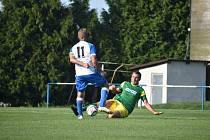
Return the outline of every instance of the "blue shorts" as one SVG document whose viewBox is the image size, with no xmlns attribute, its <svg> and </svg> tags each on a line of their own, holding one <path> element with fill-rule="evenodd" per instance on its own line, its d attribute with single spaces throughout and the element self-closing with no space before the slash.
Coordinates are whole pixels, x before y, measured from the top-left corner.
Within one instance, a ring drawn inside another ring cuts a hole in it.
<svg viewBox="0 0 210 140">
<path fill-rule="evenodd" d="M 106 79 L 99 73 L 96 73 L 88 75 L 76 76 L 76 87 L 77 91 L 84 92 L 86 88 L 88 83 L 94 84 L 96 87 L 99 87 L 103 85 L 108 83 Z"/>
</svg>

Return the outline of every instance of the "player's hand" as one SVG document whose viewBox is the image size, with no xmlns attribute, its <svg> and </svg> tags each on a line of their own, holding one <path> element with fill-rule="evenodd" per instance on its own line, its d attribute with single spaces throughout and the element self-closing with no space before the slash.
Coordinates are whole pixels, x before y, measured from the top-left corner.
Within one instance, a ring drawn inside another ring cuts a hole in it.
<svg viewBox="0 0 210 140">
<path fill-rule="evenodd" d="M 96 67 L 92 66 L 87 67 L 93 72 L 96 73 L 97 71 Z"/>
<path fill-rule="evenodd" d="M 88 68 L 90 65 L 88 63 L 84 63 L 83 66 L 83 67 Z"/>
<path fill-rule="evenodd" d="M 111 91 L 115 91 L 116 88 L 115 85 L 111 85 L 110 87 L 109 85 L 109 90 Z"/>
<path fill-rule="evenodd" d="M 157 115 L 163 114 L 163 112 L 155 112 L 152 114 Z"/>
</svg>

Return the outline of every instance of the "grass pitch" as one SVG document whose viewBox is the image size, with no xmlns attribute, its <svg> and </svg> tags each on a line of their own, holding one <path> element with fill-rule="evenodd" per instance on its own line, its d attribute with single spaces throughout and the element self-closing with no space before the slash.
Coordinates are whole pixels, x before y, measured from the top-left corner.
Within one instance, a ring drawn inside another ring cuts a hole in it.
<svg viewBox="0 0 210 140">
<path fill-rule="evenodd" d="M 95 117 L 90 117 L 85 114 L 84 119 L 79 121 L 73 114 L 69 108 L 0 108 L 0 140 L 94 140 L 98 139 L 103 140 L 139 140 L 143 139 L 152 140 L 210 140 L 210 110 L 192 110 L 170 109 L 157 109 L 165 114 L 158 116 L 153 115 L 145 109 L 136 108 L 132 114 L 128 118 L 120 119 L 107 119 L 106 114 L 102 113 L 98 113 Z"/>
</svg>

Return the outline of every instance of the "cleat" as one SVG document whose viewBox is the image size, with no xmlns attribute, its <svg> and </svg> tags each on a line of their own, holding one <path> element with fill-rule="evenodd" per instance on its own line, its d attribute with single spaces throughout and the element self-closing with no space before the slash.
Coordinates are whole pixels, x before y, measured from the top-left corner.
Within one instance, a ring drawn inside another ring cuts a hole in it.
<svg viewBox="0 0 210 140">
<path fill-rule="evenodd" d="M 82 120 L 83 118 L 83 116 L 82 115 L 78 115 L 78 120 Z"/>
<path fill-rule="evenodd" d="M 108 114 L 112 113 L 111 112 L 108 108 L 104 107 L 100 107 L 99 105 L 98 110 L 98 112 L 104 112 Z"/>
<path fill-rule="evenodd" d="M 75 116 L 79 116 L 78 115 L 77 109 L 75 105 L 71 105 L 70 107 L 73 112 Z"/>
</svg>

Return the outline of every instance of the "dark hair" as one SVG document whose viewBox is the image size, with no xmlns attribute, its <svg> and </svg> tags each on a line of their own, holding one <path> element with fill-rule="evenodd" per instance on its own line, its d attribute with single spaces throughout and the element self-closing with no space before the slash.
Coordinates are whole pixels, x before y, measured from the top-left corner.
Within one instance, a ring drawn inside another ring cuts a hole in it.
<svg viewBox="0 0 210 140">
<path fill-rule="evenodd" d="M 139 75 L 140 79 L 141 77 L 141 73 L 138 71 L 133 71 L 132 74 L 134 73 L 138 75 Z"/>
</svg>

